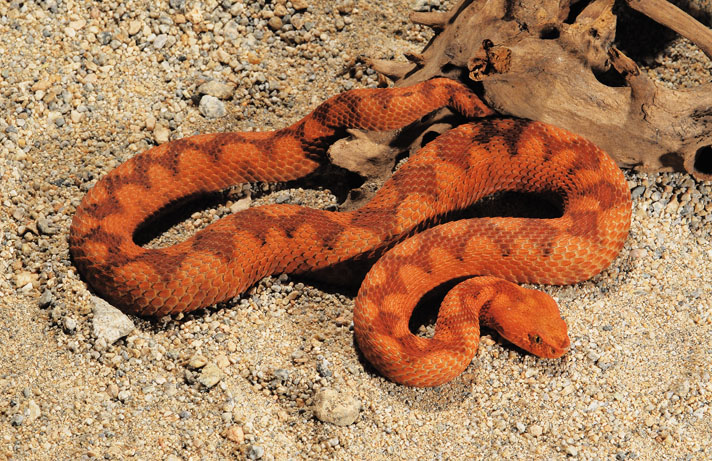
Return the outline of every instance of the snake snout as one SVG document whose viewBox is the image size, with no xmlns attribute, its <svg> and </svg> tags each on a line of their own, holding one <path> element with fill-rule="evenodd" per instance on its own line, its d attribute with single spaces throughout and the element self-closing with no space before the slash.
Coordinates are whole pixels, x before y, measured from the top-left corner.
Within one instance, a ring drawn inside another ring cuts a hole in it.
<svg viewBox="0 0 712 461">
<path fill-rule="evenodd" d="M 570 340 L 567 334 L 561 341 L 558 345 L 550 345 L 550 358 L 558 358 L 562 356 L 568 352 L 570 348 Z"/>
</svg>

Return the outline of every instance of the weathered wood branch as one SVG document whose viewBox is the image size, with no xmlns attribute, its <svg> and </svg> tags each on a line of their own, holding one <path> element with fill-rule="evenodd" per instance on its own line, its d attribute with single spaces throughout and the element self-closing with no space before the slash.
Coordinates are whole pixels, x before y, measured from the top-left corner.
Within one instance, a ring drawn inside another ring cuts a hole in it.
<svg viewBox="0 0 712 461">
<path fill-rule="evenodd" d="M 413 23 L 422 25 L 430 27 L 434 29 L 439 30 L 443 29 L 451 17 L 452 15 L 448 13 L 434 12 L 429 12 L 425 13 L 421 12 L 415 12 L 410 14 L 409 18 Z"/>
<path fill-rule="evenodd" d="M 676 6 L 664 0 L 626 0 L 627 5 L 657 22 L 667 27 L 696 44 L 708 57 L 712 58 L 712 31 L 682 10 Z"/>
</svg>

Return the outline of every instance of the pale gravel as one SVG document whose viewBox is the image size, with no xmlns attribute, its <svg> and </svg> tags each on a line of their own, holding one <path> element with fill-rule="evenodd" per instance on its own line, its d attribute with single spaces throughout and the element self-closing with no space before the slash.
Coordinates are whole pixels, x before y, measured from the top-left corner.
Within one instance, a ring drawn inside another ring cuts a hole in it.
<svg viewBox="0 0 712 461">
<path fill-rule="evenodd" d="M 288 277 L 270 277 L 230 304 L 179 318 L 150 322 L 134 318 L 137 328 L 113 345 L 97 342 L 92 332 L 92 297 L 69 261 L 66 238 L 74 207 L 97 178 L 160 138 L 223 130 L 274 129 L 299 118 L 320 101 L 346 88 L 375 85 L 372 74 L 341 72 L 356 55 L 390 58 L 423 46 L 429 33 L 406 22 L 409 10 L 437 6 L 440 1 L 387 1 L 291 2 L 314 6 L 300 19 L 310 27 L 308 44 L 265 43 L 276 23 L 272 12 L 285 4 L 258 8 L 262 40 L 235 26 L 221 27 L 233 17 L 245 17 L 246 2 L 199 2 L 169 0 L 172 7 L 188 4 L 184 16 L 196 22 L 195 28 L 170 24 L 179 18 L 164 1 L 86 2 L 52 1 L 0 3 L 0 440 L 0 460 L 51 459 L 497 459 L 709 459 L 712 455 L 711 377 L 712 349 L 712 183 L 699 183 L 682 174 L 626 174 L 635 196 L 631 234 L 620 257 L 602 274 L 576 286 L 543 288 L 560 302 L 574 346 L 562 360 L 539 360 L 486 335 L 476 359 L 461 378 L 435 389 L 409 389 L 381 379 L 356 351 L 351 326 L 352 296 L 338 289 L 321 290 Z M 227 203 L 193 216 L 152 244 L 169 242 L 243 206 L 249 194 L 257 204 L 272 201 L 334 207 L 334 197 L 297 190 L 274 192 L 260 185 L 230 192 Z M 356 423 L 343 427 L 317 420 L 312 409 L 314 395 L 327 387 L 343 400 L 354 397 L 361 403 Z M 664 54 L 650 73 L 677 85 L 675 69 L 699 67 L 691 81 L 709 81 L 707 60 L 682 40 L 674 42 L 670 56 L 684 56 L 683 66 Z M 212 78 L 235 86 L 234 98 L 223 101 L 228 116 L 207 120 L 199 112 L 196 88 Z"/>
</svg>

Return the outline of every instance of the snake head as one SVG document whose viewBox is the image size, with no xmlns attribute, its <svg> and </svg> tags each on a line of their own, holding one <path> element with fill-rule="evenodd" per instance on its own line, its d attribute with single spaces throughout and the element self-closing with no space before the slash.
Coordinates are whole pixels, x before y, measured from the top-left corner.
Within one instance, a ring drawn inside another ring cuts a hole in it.
<svg viewBox="0 0 712 461">
<path fill-rule="evenodd" d="M 566 323 L 561 316 L 557 304 L 548 294 L 535 290 L 527 289 L 511 283 L 511 288 L 493 298 L 483 319 L 485 324 L 494 329 L 504 338 L 515 345 L 537 356 L 545 358 L 558 358 L 565 354 L 570 346 Z"/>
</svg>

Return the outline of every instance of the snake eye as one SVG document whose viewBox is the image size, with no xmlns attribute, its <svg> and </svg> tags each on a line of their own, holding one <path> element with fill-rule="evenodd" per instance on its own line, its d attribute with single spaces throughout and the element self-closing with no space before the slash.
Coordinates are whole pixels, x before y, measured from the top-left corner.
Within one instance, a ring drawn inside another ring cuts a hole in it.
<svg viewBox="0 0 712 461">
<path fill-rule="evenodd" d="M 533 338 L 533 342 L 536 344 L 541 344 L 542 340 L 540 336 L 538 335 L 534 335 Z"/>
</svg>

